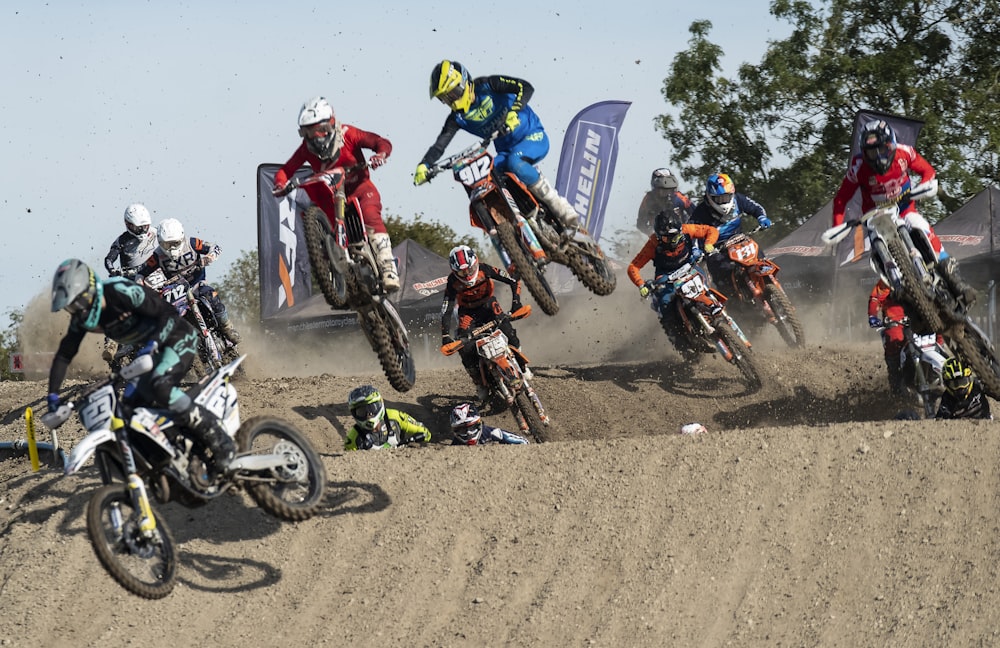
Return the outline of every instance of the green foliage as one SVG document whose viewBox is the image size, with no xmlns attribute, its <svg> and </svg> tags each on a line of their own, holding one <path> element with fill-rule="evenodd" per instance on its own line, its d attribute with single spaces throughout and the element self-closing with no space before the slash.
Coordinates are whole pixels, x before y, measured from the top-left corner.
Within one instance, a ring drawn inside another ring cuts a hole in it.
<svg viewBox="0 0 1000 648">
<path fill-rule="evenodd" d="M 0 332 L 0 380 L 23 380 L 23 374 L 11 372 L 11 355 L 20 350 L 20 342 L 21 326 L 23 322 L 23 311 L 12 311 L 8 313 L 9 323 L 8 328 Z"/>
<path fill-rule="evenodd" d="M 672 164 L 697 186 L 712 172 L 731 173 L 738 188 L 763 204 L 779 229 L 793 229 L 834 196 L 846 168 L 854 117 L 860 108 L 907 116 L 925 122 L 917 148 L 937 169 L 942 188 L 937 216 L 955 209 L 987 185 L 1000 182 L 1000 75 L 995 56 L 1000 47 L 999 0 L 972 3 L 956 0 L 862 2 L 858 0 L 773 0 L 770 14 L 793 27 L 787 39 L 772 41 L 759 64 L 741 64 L 736 80 L 720 76 L 723 49 L 708 40 L 712 24 L 704 20 L 691 23 L 689 47 L 676 55 L 663 85 L 663 95 L 676 113 L 658 116 L 656 126 L 673 147 Z M 936 209 L 927 204 L 923 207 L 933 219 Z"/>
<path fill-rule="evenodd" d="M 240 256 L 234 261 L 229 270 L 215 286 L 232 317 L 247 323 L 258 322 L 260 317 L 260 298 L 259 263 L 258 250 L 241 251 Z"/>
</svg>

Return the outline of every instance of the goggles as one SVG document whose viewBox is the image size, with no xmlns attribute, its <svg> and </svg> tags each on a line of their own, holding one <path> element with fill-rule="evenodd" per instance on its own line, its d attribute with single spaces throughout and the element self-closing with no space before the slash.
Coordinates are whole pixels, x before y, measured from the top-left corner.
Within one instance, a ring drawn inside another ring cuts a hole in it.
<svg viewBox="0 0 1000 648">
<path fill-rule="evenodd" d="M 729 203 L 733 198 L 734 193 L 726 193 L 719 195 L 710 195 L 709 198 L 712 202 L 718 205 L 724 205 Z"/>
<path fill-rule="evenodd" d="M 436 96 L 443 104 L 450 105 L 462 98 L 466 91 L 467 84 L 460 84 L 455 87 Z"/>
<path fill-rule="evenodd" d="M 322 139 L 330 136 L 333 132 L 333 127 L 329 120 L 315 124 L 307 125 L 299 127 L 299 135 L 304 138 L 309 139 Z"/>
<path fill-rule="evenodd" d="M 365 421 L 373 418 L 381 411 L 381 404 L 377 402 L 356 405 L 351 411 L 353 417 L 359 421 Z"/>
<path fill-rule="evenodd" d="M 139 225 L 135 225 L 131 223 L 126 223 L 126 227 L 130 233 L 139 236 L 147 233 L 149 229 L 149 224 Z"/>
<path fill-rule="evenodd" d="M 92 298 L 88 296 L 87 291 L 79 295 L 65 306 L 64 309 L 65 310 L 72 315 L 77 315 L 86 312 L 90 307 L 92 303 Z"/>
<path fill-rule="evenodd" d="M 183 246 L 184 240 L 179 240 L 175 241 L 163 241 L 160 246 L 165 250 L 169 251 L 178 250 Z"/>
</svg>

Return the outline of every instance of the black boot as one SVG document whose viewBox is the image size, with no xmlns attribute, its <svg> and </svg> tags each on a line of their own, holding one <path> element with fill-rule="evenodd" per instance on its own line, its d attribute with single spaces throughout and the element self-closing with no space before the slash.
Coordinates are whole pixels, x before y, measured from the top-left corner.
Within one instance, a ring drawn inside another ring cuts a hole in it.
<svg viewBox="0 0 1000 648">
<path fill-rule="evenodd" d="M 955 293 L 961 297 L 967 307 L 971 307 L 976 301 L 977 297 L 975 290 L 967 283 L 962 278 L 958 267 L 958 263 L 954 258 L 950 256 L 943 261 L 939 262 L 939 268 L 941 273 Z"/>
<path fill-rule="evenodd" d="M 223 426 L 221 420 L 201 405 L 192 405 L 185 415 L 184 423 L 190 430 L 198 435 L 200 441 L 212 452 L 212 459 L 208 467 L 209 473 L 209 481 L 213 481 L 226 472 L 236 453 L 236 445 Z"/>
<path fill-rule="evenodd" d="M 892 362 L 887 357 L 886 362 L 890 391 L 893 396 L 900 397 L 905 394 L 904 379 L 903 371 L 897 362 Z"/>
</svg>

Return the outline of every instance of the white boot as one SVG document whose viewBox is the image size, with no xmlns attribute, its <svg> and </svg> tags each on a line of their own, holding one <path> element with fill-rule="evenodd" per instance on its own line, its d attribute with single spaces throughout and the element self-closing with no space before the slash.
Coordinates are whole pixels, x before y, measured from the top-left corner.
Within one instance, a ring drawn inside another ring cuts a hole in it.
<svg viewBox="0 0 1000 648">
<path fill-rule="evenodd" d="M 571 204 L 563 197 L 559 195 L 544 176 L 540 175 L 537 182 L 528 186 L 529 191 L 540 201 L 544 203 L 549 212 L 560 219 L 567 228 L 576 229 L 579 225 L 579 216 Z"/>
<path fill-rule="evenodd" d="M 400 280 L 396 266 L 395 260 L 389 235 L 386 233 L 374 233 L 369 236 L 376 253 L 376 260 L 380 269 L 382 281 L 384 288 L 387 293 L 395 292 L 400 290 Z"/>
</svg>

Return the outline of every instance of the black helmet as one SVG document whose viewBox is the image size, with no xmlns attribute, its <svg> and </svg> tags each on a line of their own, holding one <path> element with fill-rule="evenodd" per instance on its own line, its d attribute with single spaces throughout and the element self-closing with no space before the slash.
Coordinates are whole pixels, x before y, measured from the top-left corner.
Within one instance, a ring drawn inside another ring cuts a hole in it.
<svg viewBox="0 0 1000 648">
<path fill-rule="evenodd" d="M 669 169 L 663 168 L 659 168 L 652 171 L 651 182 L 651 189 L 677 190 L 678 184 L 676 177 L 671 173 Z"/>
<path fill-rule="evenodd" d="M 95 327 L 100 313 L 100 299 L 104 288 L 97 276 L 89 266 L 80 260 L 71 258 L 64 261 L 57 269 L 53 278 L 51 308 L 52 312 L 65 310 L 75 317 L 79 317 L 83 322 L 85 327 L 91 329 Z"/>
<path fill-rule="evenodd" d="M 892 128 L 884 120 L 871 120 L 864 124 L 861 133 L 860 145 L 863 157 L 868 165 L 879 174 L 887 173 L 894 159 L 897 143 L 896 136 Z"/>
<path fill-rule="evenodd" d="M 682 224 L 680 218 L 672 211 L 664 211 L 657 214 L 654 224 L 654 230 L 657 237 L 671 249 L 676 248 L 683 238 Z"/>
</svg>

